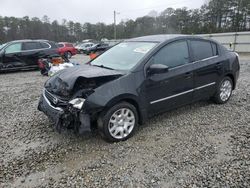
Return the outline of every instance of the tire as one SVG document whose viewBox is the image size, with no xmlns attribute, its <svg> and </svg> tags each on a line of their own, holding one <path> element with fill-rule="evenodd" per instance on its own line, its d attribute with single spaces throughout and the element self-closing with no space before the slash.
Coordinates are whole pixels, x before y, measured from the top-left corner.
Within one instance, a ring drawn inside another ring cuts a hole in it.
<svg viewBox="0 0 250 188">
<path fill-rule="evenodd" d="M 98 128 L 99 132 L 103 138 L 109 142 L 115 142 L 124 141 L 131 137 L 135 132 L 138 126 L 138 114 L 136 108 L 131 104 L 126 102 L 122 102 L 113 106 L 109 109 L 100 114 L 100 115 L 97 122 L 98 124 Z"/>
<path fill-rule="evenodd" d="M 48 76 L 48 71 L 45 69 L 41 69 L 40 72 L 42 75 L 47 76 Z"/>
<path fill-rule="evenodd" d="M 215 94 L 213 98 L 214 99 L 215 103 L 220 104 L 224 104 L 228 102 L 232 94 L 233 87 L 233 83 L 231 78 L 229 77 L 224 77 L 221 81 L 217 87 L 216 93 Z"/>
<path fill-rule="evenodd" d="M 69 60 L 72 56 L 71 52 L 67 51 L 69 52 L 65 52 L 65 58 L 66 56 Z"/>
</svg>

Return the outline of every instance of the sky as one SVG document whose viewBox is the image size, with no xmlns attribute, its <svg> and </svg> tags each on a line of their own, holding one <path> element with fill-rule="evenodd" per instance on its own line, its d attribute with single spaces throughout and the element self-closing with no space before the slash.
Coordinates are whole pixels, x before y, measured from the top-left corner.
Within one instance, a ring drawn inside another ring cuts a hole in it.
<svg viewBox="0 0 250 188">
<path fill-rule="evenodd" d="M 114 10 L 119 13 L 117 16 L 117 22 L 128 19 L 135 19 L 142 16 L 147 15 L 150 11 L 154 10 L 160 12 L 164 10 L 169 7 L 178 8 L 184 7 L 193 8 L 199 8 L 203 3 L 204 5 L 205 0 L 0 0 L 0 16 L 6 16 L 23 17 L 25 16 L 42 18 L 46 14 L 50 19 L 50 21 L 57 20 L 60 22 L 64 19 L 82 23 L 88 22 L 92 23 L 103 22 L 108 24 L 113 23 L 113 14 Z"/>
</svg>

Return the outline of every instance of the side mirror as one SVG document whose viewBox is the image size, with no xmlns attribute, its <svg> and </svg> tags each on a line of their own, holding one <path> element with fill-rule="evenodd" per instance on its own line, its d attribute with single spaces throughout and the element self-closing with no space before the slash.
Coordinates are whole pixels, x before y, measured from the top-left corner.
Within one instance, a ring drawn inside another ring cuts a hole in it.
<svg viewBox="0 0 250 188">
<path fill-rule="evenodd" d="M 152 64 L 148 69 L 148 71 L 147 71 L 149 75 L 158 74 L 160 74 L 168 72 L 169 68 L 168 66 L 161 64 Z"/>
</svg>

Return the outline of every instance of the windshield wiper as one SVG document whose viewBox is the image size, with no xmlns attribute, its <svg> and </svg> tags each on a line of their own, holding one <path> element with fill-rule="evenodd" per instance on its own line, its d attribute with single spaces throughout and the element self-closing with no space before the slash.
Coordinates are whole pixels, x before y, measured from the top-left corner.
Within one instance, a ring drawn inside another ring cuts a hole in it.
<svg viewBox="0 0 250 188">
<path fill-rule="evenodd" d="M 109 67 L 107 67 L 103 65 L 91 65 L 94 66 L 104 68 L 112 70 L 115 70 Z"/>
</svg>

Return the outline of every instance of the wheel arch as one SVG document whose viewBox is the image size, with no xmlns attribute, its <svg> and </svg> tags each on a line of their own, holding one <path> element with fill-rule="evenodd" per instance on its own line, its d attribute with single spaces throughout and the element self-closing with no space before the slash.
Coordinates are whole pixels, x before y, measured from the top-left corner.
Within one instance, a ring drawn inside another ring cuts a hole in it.
<svg viewBox="0 0 250 188">
<path fill-rule="evenodd" d="M 229 73 L 224 76 L 227 77 L 228 77 L 232 80 L 233 84 L 233 91 L 235 89 L 236 85 L 236 83 L 234 75 L 231 73 Z"/>
<path fill-rule="evenodd" d="M 145 117 L 145 116 L 141 109 L 142 109 L 142 108 L 138 99 L 138 97 L 132 94 L 124 94 L 120 95 L 114 98 L 108 102 L 104 110 L 106 110 L 110 108 L 116 104 L 123 102 L 126 102 L 133 105 L 136 109 L 138 114 L 138 118 L 140 118 L 138 120 L 141 125 L 145 120 L 144 121 Z"/>
</svg>

